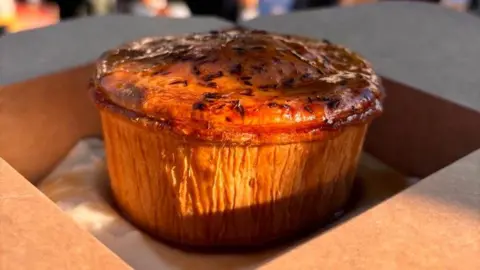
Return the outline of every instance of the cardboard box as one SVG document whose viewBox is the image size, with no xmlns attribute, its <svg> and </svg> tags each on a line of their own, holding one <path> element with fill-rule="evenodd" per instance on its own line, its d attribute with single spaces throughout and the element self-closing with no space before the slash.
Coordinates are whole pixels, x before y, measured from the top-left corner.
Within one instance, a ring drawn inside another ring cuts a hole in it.
<svg viewBox="0 0 480 270">
<path fill-rule="evenodd" d="M 388 3 L 351 8 L 302 12 L 285 16 L 261 18 L 243 24 L 256 28 L 328 38 L 346 45 L 366 56 L 383 76 L 388 95 L 384 116 L 376 121 L 369 132 L 365 146 L 367 152 L 404 174 L 421 177 L 421 181 L 393 197 L 349 220 L 290 247 L 285 251 L 254 267 L 267 269 L 480 269 L 480 181 L 480 97 L 477 90 L 480 84 L 477 74 L 480 56 L 475 49 L 480 32 L 480 21 L 465 14 L 458 14 L 425 4 Z M 76 224 L 32 185 L 52 170 L 78 140 L 85 137 L 101 135 L 98 114 L 86 95 L 86 87 L 93 68 L 92 62 L 101 52 L 122 42 L 142 36 L 201 31 L 225 27 L 229 23 L 216 19 L 200 19 L 176 20 L 110 16 L 68 22 L 49 28 L 11 35 L 0 39 L 0 158 L 0 216 L 0 269 L 129 269 L 128 265 Z M 456 39 L 449 39 L 443 34 L 451 28 Z M 448 27 L 436 31 L 431 25 Z"/>
</svg>

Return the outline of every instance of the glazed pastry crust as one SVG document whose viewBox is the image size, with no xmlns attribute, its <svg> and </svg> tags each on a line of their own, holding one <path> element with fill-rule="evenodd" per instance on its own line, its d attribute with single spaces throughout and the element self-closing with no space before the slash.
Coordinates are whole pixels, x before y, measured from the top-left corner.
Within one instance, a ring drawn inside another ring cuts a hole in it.
<svg viewBox="0 0 480 270">
<path fill-rule="evenodd" d="M 99 60 L 91 91 L 101 115 L 111 187 L 119 207 L 133 223 L 156 237 L 185 246 L 206 247 L 230 247 L 266 245 L 324 223 L 345 206 L 349 198 L 364 137 L 371 120 L 382 111 L 381 102 L 383 95 L 379 79 L 365 60 L 344 48 L 329 42 L 242 29 L 231 29 L 176 37 L 146 38 L 105 53 Z"/>
<path fill-rule="evenodd" d="M 379 78 L 365 60 L 347 49 L 329 42 L 252 30 L 232 29 L 201 34 L 193 34 L 177 37 L 146 38 L 123 46 L 105 53 L 98 62 L 97 71 L 93 85 L 93 95 L 98 106 L 119 114 L 149 129 L 168 129 L 181 136 L 214 142 L 252 145 L 261 144 L 304 142 L 332 138 L 342 126 L 367 122 L 382 111 L 381 101 L 383 94 Z"/>
</svg>

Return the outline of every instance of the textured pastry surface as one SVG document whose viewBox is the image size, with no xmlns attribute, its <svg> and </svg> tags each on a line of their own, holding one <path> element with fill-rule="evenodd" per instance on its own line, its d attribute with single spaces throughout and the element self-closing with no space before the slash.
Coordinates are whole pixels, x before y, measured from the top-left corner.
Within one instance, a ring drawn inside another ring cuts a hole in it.
<svg viewBox="0 0 480 270">
<path fill-rule="evenodd" d="M 325 40 L 321 41 L 307 38 L 268 33 L 263 31 L 238 29 L 172 37 L 146 38 L 123 46 L 105 53 L 98 62 L 93 93 L 98 105 L 118 112 L 134 121 L 149 127 L 169 128 L 176 133 L 212 141 L 243 143 L 286 143 L 321 139 L 334 133 L 325 131 L 335 130 L 345 125 L 366 121 L 381 112 L 383 93 L 379 78 L 368 63 L 355 53 Z"/>
<path fill-rule="evenodd" d="M 150 132 L 126 119 L 122 119 L 108 111 L 101 111 L 110 181 L 116 203 L 133 224 L 162 240 L 185 247 L 200 248 L 225 248 L 259 246 L 268 246 L 310 231 L 323 225 L 345 206 L 350 196 L 367 124 L 347 126 L 334 139 L 285 144 L 239 145 L 198 143 L 181 138 L 169 132 Z"/>
</svg>

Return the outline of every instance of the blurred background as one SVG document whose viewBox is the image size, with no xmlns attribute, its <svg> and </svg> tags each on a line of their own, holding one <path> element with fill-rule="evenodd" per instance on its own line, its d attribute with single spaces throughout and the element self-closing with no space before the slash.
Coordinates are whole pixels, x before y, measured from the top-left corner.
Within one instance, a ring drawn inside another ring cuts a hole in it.
<svg viewBox="0 0 480 270">
<path fill-rule="evenodd" d="M 245 20 L 267 15 L 276 15 L 294 11 L 315 8 L 326 8 L 334 6 L 349 6 L 375 2 L 380 0 L 22 0 L 0 0 L 0 35 L 5 33 L 22 31 L 54 24 L 60 21 L 85 16 L 95 16 L 116 13 L 144 16 L 164 16 L 181 18 L 196 15 L 214 15 L 232 21 Z M 462 12 L 469 12 L 480 14 L 478 4 L 479 0 L 416 0 L 418 1 L 431 2 Z M 402 0 L 406 2 L 415 0 Z"/>
</svg>

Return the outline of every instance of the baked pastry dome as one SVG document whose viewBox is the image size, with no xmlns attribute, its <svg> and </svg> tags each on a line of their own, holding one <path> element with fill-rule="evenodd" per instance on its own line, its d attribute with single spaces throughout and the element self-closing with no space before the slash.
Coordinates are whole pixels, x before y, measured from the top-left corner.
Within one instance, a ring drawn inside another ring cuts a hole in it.
<svg viewBox="0 0 480 270">
<path fill-rule="evenodd" d="M 349 196 L 359 155 L 367 127 L 372 119 L 381 113 L 383 93 L 380 81 L 368 62 L 346 48 L 321 40 L 242 29 L 230 29 L 172 37 L 145 38 L 106 52 L 99 60 L 91 91 L 101 113 L 106 145 L 107 157 L 113 192 L 120 207 L 134 223 L 156 236 L 177 243 L 196 246 L 221 246 L 258 245 L 291 235 L 311 225 L 322 223 L 345 204 Z"/>
</svg>

